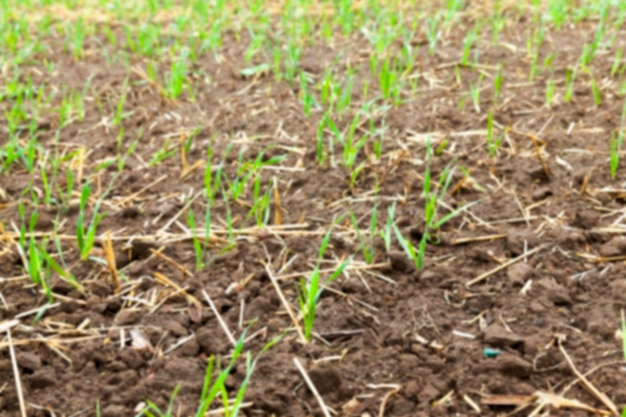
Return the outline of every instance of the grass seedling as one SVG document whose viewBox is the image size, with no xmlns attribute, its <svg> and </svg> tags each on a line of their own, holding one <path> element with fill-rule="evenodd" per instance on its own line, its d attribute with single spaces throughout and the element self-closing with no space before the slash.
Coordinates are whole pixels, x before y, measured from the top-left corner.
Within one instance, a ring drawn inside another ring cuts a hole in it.
<svg viewBox="0 0 626 417">
<path fill-rule="evenodd" d="M 53 302 L 53 298 L 45 276 L 43 272 L 44 268 L 44 261 L 34 236 L 35 229 L 38 218 L 38 213 L 35 209 L 30 216 L 28 230 L 26 226 L 26 217 L 24 207 L 20 201 L 18 209 L 22 222 L 20 229 L 19 243 L 18 250 L 23 260 L 23 264 L 26 271 L 31 280 L 34 285 L 41 286 L 48 299 L 49 304 Z M 27 230 L 30 235 L 27 240 Z"/>
<path fill-rule="evenodd" d="M 470 54 L 472 47 L 478 36 L 478 32 L 479 28 L 478 23 L 475 27 L 468 31 L 464 39 L 463 50 L 461 61 L 461 65 L 465 66 L 469 66 L 470 62 L 469 61 Z"/>
<path fill-rule="evenodd" d="M 616 175 L 619 164 L 624 135 L 624 129 L 626 125 L 626 104 L 625 104 L 622 111 L 621 122 L 621 126 L 616 132 L 615 129 L 612 133 L 610 145 L 610 169 L 611 177 L 614 179 Z"/>
<path fill-rule="evenodd" d="M 612 133 L 610 145 L 610 170 L 611 176 L 614 180 L 619 166 L 620 156 L 621 149 L 623 141 L 623 129 L 619 129 L 619 134 L 614 131 Z"/>
<path fill-rule="evenodd" d="M 602 92 L 595 79 L 590 72 L 591 80 L 591 87 L 592 93 L 594 100 L 595 105 L 598 107 L 601 105 L 602 101 Z"/>
<path fill-rule="evenodd" d="M 537 47 L 532 54 L 531 59 L 531 63 L 529 73 L 529 82 L 533 81 L 536 74 L 537 73 L 539 56 L 539 51 Z"/>
<path fill-rule="evenodd" d="M 247 330 L 242 333 L 236 344 L 228 364 L 224 369 L 220 369 L 219 361 L 213 355 L 208 360 L 198 406 L 195 413 L 195 417 L 203 417 L 208 414 L 209 407 L 216 401 L 221 401 L 225 417 L 234 417 L 238 416 L 248 386 L 255 368 L 261 356 L 282 339 L 282 335 L 273 339 L 264 346 L 259 354 L 253 360 L 250 352 L 246 352 L 246 375 L 233 401 L 229 400 L 228 395 L 229 390 L 226 384 L 226 380 L 233 370 L 237 361 L 243 352 L 244 342 L 247 334 Z M 152 401 L 146 400 L 146 407 L 134 417 L 144 416 L 151 417 L 173 417 L 178 414 L 174 412 L 174 406 L 181 384 L 178 384 L 171 395 L 167 410 L 163 411 Z M 213 381 L 214 367 L 217 367 L 217 376 Z"/>
<path fill-rule="evenodd" d="M 166 80 L 165 90 L 168 98 L 175 100 L 181 95 L 184 89 L 188 66 L 189 54 L 189 49 L 186 47 L 182 47 L 178 57 L 174 58 L 170 68 L 170 73 Z"/>
<path fill-rule="evenodd" d="M 125 116 L 124 111 L 124 107 L 126 100 L 127 94 L 128 78 L 126 78 L 123 83 L 120 97 L 116 106 L 116 110 L 112 122 L 113 126 L 119 126 Z"/>
<path fill-rule="evenodd" d="M 488 114 L 487 123 L 487 139 L 488 149 L 490 157 L 494 158 L 497 149 L 494 145 L 493 132 L 493 109 L 490 109 Z"/>
<path fill-rule="evenodd" d="M 59 254 L 63 267 L 47 252 L 48 238 L 45 236 L 41 242 L 37 242 L 35 235 L 35 229 L 38 218 L 38 214 L 37 209 L 33 211 L 26 228 L 26 217 L 23 203 L 18 203 L 18 209 L 22 223 L 20 229 L 18 251 L 23 261 L 24 267 L 33 284 L 41 288 L 46 297 L 48 304 L 40 309 L 35 319 L 35 323 L 44 314 L 48 306 L 54 302 L 54 298 L 49 283 L 50 278 L 53 271 L 57 273 L 59 277 L 66 281 L 76 289 L 82 290 L 80 285 L 72 274 L 68 272 L 63 257 L 59 238 L 55 237 L 56 248 Z"/>
<path fill-rule="evenodd" d="M 96 230 L 99 223 L 104 217 L 104 215 L 98 213 L 100 201 L 98 201 L 95 206 L 91 221 L 87 227 L 85 224 L 86 209 L 91 193 L 91 186 L 87 183 L 83 186 L 79 206 L 79 211 L 77 220 L 76 231 L 77 242 L 81 260 L 84 261 L 88 259 L 95 242 Z"/>
<path fill-rule="evenodd" d="M 205 266 L 205 252 L 208 251 L 208 240 L 210 232 L 210 207 L 207 203 L 206 213 L 205 218 L 208 218 L 208 224 L 205 219 L 205 234 L 204 239 L 198 238 L 196 230 L 196 223 L 192 208 L 189 209 L 187 217 L 187 222 L 192 235 L 192 241 L 196 258 L 196 270 L 199 271 L 203 270 Z"/>
<path fill-rule="evenodd" d="M 577 68 L 578 67 L 574 67 L 574 69 L 566 68 L 565 73 L 565 85 L 566 91 L 565 89 L 564 99 L 565 103 L 569 103 L 573 94 L 574 90 L 574 84 L 576 76 Z"/>
<path fill-rule="evenodd" d="M 153 156 L 148 164 L 149 167 L 151 167 L 158 164 L 174 155 L 177 152 L 178 148 L 175 144 L 170 146 L 170 142 L 169 138 L 166 138 L 163 143 L 163 145 Z"/>
<path fill-rule="evenodd" d="M 477 113 L 481 113 L 480 104 L 480 94 L 482 89 L 481 85 L 484 75 L 485 74 L 481 73 L 476 83 L 470 83 L 470 95 L 474 108 Z"/>
<path fill-rule="evenodd" d="M 495 101 L 496 103 L 500 96 L 502 87 L 503 79 L 503 66 L 501 63 L 498 68 L 498 70 L 494 79 L 493 90 L 494 88 L 494 103 Z"/>
<path fill-rule="evenodd" d="M 428 50 L 430 55 L 433 56 L 436 50 L 437 43 L 441 35 L 440 30 L 438 26 L 439 22 L 439 14 L 438 16 L 428 19 L 428 22 L 426 26 L 426 34 L 428 41 Z"/>
<path fill-rule="evenodd" d="M 304 72 L 300 72 L 300 94 L 304 112 L 305 116 L 308 117 L 310 116 L 312 107 L 319 108 L 319 104 L 316 101 L 313 95 L 309 92 L 308 85 L 309 81 L 307 76 Z"/>
<path fill-rule="evenodd" d="M 430 169 L 431 149 L 430 140 L 426 140 L 426 168 L 423 183 L 424 211 L 424 229 L 419 243 L 417 248 L 408 240 L 404 238 L 400 230 L 394 225 L 396 237 L 401 246 L 407 255 L 414 263 L 417 270 L 422 268 L 427 243 L 432 242 L 436 236 L 437 231 L 448 221 L 476 203 L 476 202 L 469 203 L 457 209 L 452 211 L 440 218 L 438 216 L 438 211 L 450 185 L 455 170 L 448 164 L 441 174 L 437 186 L 438 190 L 432 190 L 431 170 Z"/>
<path fill-rule="evenodd" d="M 351 261 L 351 258 L 344 260 L 337 268 L 327 280 L 324 285 L 320 285 L 320 262 L 324 255 L 330 240 L 332 229 L 327 232 L 322 241 L 318 257 L 317 265 L 308 280 L 302 278 L 300 282 L 300 287 L 298 291 L 298 298 L 304 326 L 305 340 L 310 341 L 319 299 L 323 291 L 324 287 L 331 283 L 342 274 Z"/>
<path fill-rule="evenodd" d="M 394 228 L 394 222 L 395 215 L 396 201 L 394 201 L 392 205 L 388 207 L 388 213 L 387 218 L 384 229 L 380 233 L 384 243 L 387 254 L 391 248 L 392 236 L 392 232 Z"/>
<path fill-rule="evenodd" d="M 254 182 L 253 191 L 253 205 L 246 218 L 245 221 L 248 221 L 253 215 L 255 218 L 257 226 L 260 229 L 268 224 L 270 216 L 270 206 L 272 195 L 271 183 L 264 193 L 261 193 L 261 179 L 260 175 L 257 175 Z"/>
<path fill-rule="evenodd" d="M 373 264 L 375 255 L 374 241 L 377 231 L 377 221 L 378 217 L 377 206 L 376 204 L 373 209 L 370 223 L 369 238 L 367 241 L 365 237 L 361 231 L 356 217 L 352 211 L 350 214 L 350 216 L 353 227 L 357 234 L 360 244 L 360 248 L 363 254 L 365 259 L 368 264 Z"/>
</svg>

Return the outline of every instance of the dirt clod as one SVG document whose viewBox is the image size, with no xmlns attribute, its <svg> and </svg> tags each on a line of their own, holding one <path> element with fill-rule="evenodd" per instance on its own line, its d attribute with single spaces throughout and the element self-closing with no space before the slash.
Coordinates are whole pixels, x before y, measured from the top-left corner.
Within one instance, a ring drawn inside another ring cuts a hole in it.
<svg viewBox="0 0 626 417">
<path fill-rule="evenodd" d="M 510 284 L 515 287 L 519 287 L 523 286 L 526 281 L 534 276 L 535 271 L 533 267 L 526 263 L 522 263 L 515 264 L 508 268 L 507 272 L 507 276 Z"/>
<path fill-rule="evenodd" d="M 16 354 L 17 360 L 19 366 L 25 369 L 33 372 L 38 370 L 41 368 L 42 364 L 41 358 L 37 355 L 31 352 L 20 352 Z"/>
<path fill-rule="evenodd" d="M 324 395 L 339 391 L 342 384 L 342 380 L 340 372 L 336 368 L 327 366 L 319 366 L 308 371 L 310 378 L 320 394 L 320 395 Z"/>
<path fill-rule="evenodd" d="M 507 347 L 515 347 L 513 348 L 523 347 L 524 342 L 524 338 L 512 332 L 507 331 L 505 328 L 497 324 L 494 324 L 487 326 L 483 333 L 483 342 L 491 347 L 498 347 L 502 348 Z"/>
</svg>

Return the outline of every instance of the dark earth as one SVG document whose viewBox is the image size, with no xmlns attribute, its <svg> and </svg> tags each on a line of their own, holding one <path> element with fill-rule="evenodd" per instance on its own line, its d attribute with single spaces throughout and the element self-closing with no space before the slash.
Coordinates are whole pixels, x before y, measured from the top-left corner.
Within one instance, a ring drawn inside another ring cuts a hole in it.
<svg viewBox="0 0 626 417">
<path fill-rule="evenodd" d="M 502 62 L 505 78 L 494 118 L 500 128 L 510 127 L 495 158 L 489 155 L 486 143 L 486 111 L 477 114 L 469 98 L 460 110 L 458 103 L 478 79 L 477 72 L 459 65 L 460 84 L 455 73 L 464 41 L 451 32 L 431 57 L 423 35 L 414 41 L 418 51 L 419 94 L 364 121 L 385 130 L 383 158 L 367 163 L 351 188 L 349 170 L 316 163 L 316 137 L 320 111 L 305 117 L 297 88 L 268 74 L 242 77 L 247 34 L 226 34 L 219 60 L 204 55 L 193 69 L 195 100 L 165 101 L 157 89 L 120 63 L 107 63 L 88 41 L 84 60 L 77 61 L 53 41 L 46 55 L 55 59 L 56 71 L 50 75 L 35 61 L 26 71 L 36 84 L 80 89 L 91 76 L 85 118 L 62 129 L 59 144 L 62 154 L 84 149 L 83 176 L 91 175 L 96 195 L 113 182 L 101 209 L 107 215 L 98 227 L 98 236 L 111 232 L 118 270 L 126 277 L 116 294 L 107 267 L 93 261 L 80 262 L 74 239 L 79 194 L 68 209 L 39 205 L 36 231 L 60 234 L 65 262 L 84 288 L 81 292 L 53 274 L 50 281 L 56 301 L 35 325 L 32 320 L 46 299 L 25 274 L 16 245 L 20 221 L 17 202 L 28 187 L 41 193 L 42 181 L 17 168 L 1 178 L 0 320 L 21 320 L 11 331 L 29 416 L 96 415 L 96 406 L 105 417 L 135 415 L 147 399 L 165 408 L 176 385 L 181 384 L 173 412 L 184 417 L 195 413 L 208 358 L 214 355 L 226 364 L 233 347 L 202 291 L 207 292 L 235 339 L 249 326 L 244 351 L 256 355 L 271 339 L 284 333 L 282 340 L 261 356 L 251 379 L 241 413 L 248 416 L 323 416 L 322 410 L 293 362 L 300 360 L 333 416 L 513 415 L 520 403 L 528 405 L 519 415 L 527 415 L 536 407 L 530 400 L 512 401 L 541 391 L 608 410 L 580 384 L 563 352 L 597 389 L 619 407 L 626 405 L 626 371 L 620 333 L 620 313 L 626 306 L 626 229 L 622 225 L 626 188 L 623 168 L 611 179 L 608 160 L 611 132 L 620 127 L 623 101 L 618 92 L 618 77 L 609 77 L 614 52 L 599 53 L 590 67 L 602 86 L 602 104 L 595 106 L 588 76 L 581 73 L 571 102 L 563 102 L 565 68 L 578 58 L 583 41 L 593 36 L 594 24 L 548 33 L 539 60 L 558 50 L 554 63 L 557 97 L 549 109 L 545 104 L 546 69 L 529 82 L 525 42 L 528 23 L 522 20 L 501 32 L 501 44 L 493 46 L 486 28 L 480 45 L 483 79 L 480 108 L 489 110 L 493 101 L 493 77 Z M 365 231 L 375 203 L 383 226 L 392 200 L 397 199 L 395 224 L 416 246 L 424 230 L 422 186 L 427 133 L 434 149 L 448 141 L 430 165 L 436 179 L 450 161 L 458 168 L 440 213 L 479 200 L 477 204 L 444 225 L 428 248 L 423 269 L 417 270 L 394 239 L 390 253 L 377 236 L 373 266 L 365 264 L 357 236 L 348 217 L 336 225 L 321 268 L 330 268 L 352 254 L 355 262 L 322 294 L 311 343 L 301 343 L 267 271 L 268 267 L 296 312 L 298 279 L 312 272 L 324 233 L 336 217 L 353 211 Z M 210 265 L 198 272 L 184 209 L 189 200 L 198 222 L 204 218 L 204 199 L 194 197 L 203 187 L 204 167 L 182 177 L 179 141 L 199 126 L 185 159 L 189 166 L 206 159 L 207 144 L 213 143 L 212 164 L 217 168 L 229 143 L 233 147 L 223 163 L 227 178 L 235 179 L 240 151 L 246 160 L 286 155 L 279 168 L 270 165 L 261 172 L 263 187 L 275 178 L 281 207 L 272 198 L 270 225 L 260 230 L 247 216 L 253 197 L 250 189 L 228 207 L 235 226 L 235 246 L 225 251 L 227 206 L 219 197 L 212 212 L 215 241 Z M 363 84 L 377 85 L 369 70 L 364 36 L 356 35 L 330 46 L 319 42 L 304 48 L 300 67 L 317 80 L 342 50 L 337 72 L 356 67 L 353 104 L 338 123 L 340 130 L 351 123 L 356 107 L 372 97 L 363 97 Z M 104 124 L 96 101 L 116 103 L 125 78 L 129 76 L 123 151 L 144 132 L 122 171 L 115 164 L 98 170 L 99 164 L 116 155 L 117 131 Z M 7 335 L 0 339 L 0 417 L 20 416 Z M 42 145 L 53 150 L 58 120 L 44 116 L 38 121 Z M 246 374 L 245 358 L 240 358 L 226 383 L 234 397 Z M 174 155 L 151 167 L 147 165 L 167 137 Z M 589 415 L 585 410 L 553 408 L 549 415 Z M 470 286 L 466 284 L 514 258 L 518 260 Z M 547 169 L 541 164 L 529 135 L 535 136 Z M 185 291 L 178 292 L 157 278 L 160 273 Z M 133 331 L 143 335 L 150 345 L 137 347 Z M 364 162 L 373 152 L 368 144 L 358 158 Z M 100 238 L 93 255 L 102 253 Z M 274 224 L 278 209 L 283 221 Z M 622 35 L 615 47 L 625 47 Z M 35 207 L 26 206 L 27 219 Z"/>
</svg>

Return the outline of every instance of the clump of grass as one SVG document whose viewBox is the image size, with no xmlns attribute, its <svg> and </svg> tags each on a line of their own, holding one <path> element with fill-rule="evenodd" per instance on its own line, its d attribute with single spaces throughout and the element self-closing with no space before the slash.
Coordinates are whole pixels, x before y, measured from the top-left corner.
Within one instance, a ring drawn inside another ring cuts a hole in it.
<svg viewBox="0 0 626 417">
<path fill-rule="evenodd" d="M 332 229 L 327 232 L 322 241 L 318 257 L 318 262 L 311 276 L 306 281 L 303 277 L 300 281 L 300 287 L 298 290 L 298 298 L 304 326 L 304 336 L 307 341 L 311 340 L 312 331 L 315 320 L 319 299 L 323 291 L 324 287 L 331 283 L 342 274 L 351 261 L 351 258 L 344 260 L 329 277 L 324 285 L 320 284 L 321 273 L 320 272 L 320 261 L 324 256 L 330 240 Z"/>
<path fill-rule="evenodd" d="M 81 260 L 83 261 L 87 260 L 93 248 L 95 241 L 97 227 L 99 223 L 105 216 L 102 214 L 98 213 L 100 202 L 99 200 L 95 206 L 91 221 L 86 225 L 86 209 L 91 193 L 91 185 L 87 183 L 83 187 L 80 200 L 76 229 L 76 236 Z"/>
<path fill-rule="evenodd" d="M 610 169 L 611 177 L 615 179 L 619 165 L 621 152 L 624 136 L 624 132 L 626 125 L 626 104 L 625 104 L 622 111 L 621 123 L 621 127 L 618 129 L 613 131 L 612 134 L 610 144 Z"/>
<path fill-rule="evenodd" d="M 208 360 L 202 389 L 194 417 L 204 417 L 213 403 L 221 400 L 224 416 L 236 417 L 239 413 L 248 386 L 257 363 L 261 356 L 281 340 L 282 335 L 273 339 L 263 347 L 260 353 L 253 359 L 250 352 L 246 352 L 246 374 L 233 401 L 228 398 L 228 389 L 226 385 L 226 379 L 232 372 L 239 358 L 242 354 L 247 331 L 244 331 L 238 340 L 230 357 L 229 363 L 224 369 L 220 369 L 220 363 L 213 355 Z M 180 382 L 172 393 L 167 409 L 163 411 L 152 401 L 146 399 L 146 405 L 135 417 L 145 416 L 150 417 L 173 417 L 177 415 L 174 411 L 174 405 L 181 386 Z M 213 381 L 214 367 L 217 367 L 217 377 Z"/>
<path fill-rule="evenodd" d="M 409 258 L 413 260 L 416 268 L 420 270 L 423 266 L 424 257 L 427 243 L 431 242 L 435 236 L 436 232 L 447 222 L 477 202 L 469 203 L 439 218 L 438 213 L 440 207 L 450 185 L 455 169 L 450 164 L 445 167 L 441 174 L 437 183 L 438 191 L 432 189 L 432 182 L 430 164 L 432 154 L 430 140 L 426 140 L 426 168 L 423 181 L 424 213 L 424 230 L 417 248 L 416 249 L 412 242 L 404 237 L 398 227 L 394 225 L 396 237 L 401 246 Z"/>
</svg>

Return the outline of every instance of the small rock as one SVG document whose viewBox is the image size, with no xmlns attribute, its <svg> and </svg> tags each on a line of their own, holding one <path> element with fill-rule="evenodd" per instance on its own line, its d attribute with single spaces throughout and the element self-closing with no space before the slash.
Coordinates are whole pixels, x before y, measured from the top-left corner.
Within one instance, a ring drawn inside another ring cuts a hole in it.
<svg viewBox="0 0 626 417">
<path fill-rule="evenodd" d="M 519 230 L 511 229 L 507 231 L 506 238 L 506 242 L 507 248 L 514 257 L 523 253 L 526 245 L 529 250 L 536 246 L 537 242 L 537 236 L 530 230 Z"/>
<path fill-rule="evenodd" d="M 41 358 L 37 355 L 30 352 L 18 352 L 16 356 L 17 361 L 19 366 L 25 369 L 33 372 L 38 370 L 41 368 L 42 364 Z"/>
<path fill-rule="evenodd" d="M 567 249 L 571 250 L 586 243 L 586 237 L 581 231 L 577 230 L 572 230 L 568 231 L 564 230 L 563 233 L 559 233 L 557 237 L 557 241 L 560 246 Z"/>
<path fill-rule="evenodd" d="M 529 376 L 532 370 L 532 364 L 529 362 L 513 354 L 503 352 L 496 360 L 495 364 L 495 368 L 500 372 L 505 375 L 513 376 L 519 378 L 525 378 Z"/>
<path fill-rule="evenodd" d="M 523 286 L 526 281 L 534 276 L 535 271 L 533 267 L 526 263 L 518 263 L 509 267 L 507 271 L 507 276 L 510 284 L 515 287 L 519 287 Z"/>
<path fill-rule="evenodd" d="M 577 211 L 572 222 L 573 226 L 583 229 L 591 229 L 597 226 L 599 221 L 600 217 L 599 213 L 591 210 L 585 210 L 583 211 Z"/>
<path fill-rule="evenodd" d="M 102 417 L 117 417 L 127 415 L 131 415 L 131 414 L 127 408 L 127 407 L 120 405 L 111 404 L 103 408 L 102 413 Z"/>
<path fill-rule="evenodd" d="M 441 390 L 436 387 L 430 383 L 427 383 L 426 385 L 420 392 L 417 396 L 420 403 L 429 403 L 439 398 L 442 394 Z"/>
<path fill-rule="evenodd" d="M 411 415 L 415 408 L 415 404 L 403 398 L 398 398 L 393 401 L 390 405 L 390 409 L 393 415 Z"/>
<path fill-rule="evenodd" d="M 53 285 L 52 290 L 54 292 L 62 295 L 66 295 L 75 288 L 65 281 L 61 280 L 59 280 Z"/>
<path fill-rule="evenodd" d="M 134 324 L 141 318 L 142 313 L 138 310 L 125 309 L 125 310 L 120 311 L 117 315 L 115 319 L 115 324 L 122 326 Z"/>
<path fill-rule="evenodd" d="M 614 335 L 615 329 L 610 321 L 604 320 L 594 320 L 589 322 L 587 332 L 592 335 L 599 335 L 602 339 L 606 340 L 610 340 Z"/>
<path fill-rule="evenodd" d="M 183 358 L 173 358 L 165 364 L 164 369 L 165 373 L 171 376 L 175 380 L 181 380 L 192 381 L 199 375 L 203 375 L 204 369 L 201 368 L 196 360 Z"/>
<path fill-rule="evenodd" d="M 496 324 L 492 324 L 487 327 L 484 331 L 483 336 L 484 343 L 492 347 L 511 347 L 515 348 L 518 347 L 524 343 L 524 338 L 514 333 L 508 331 L 502 327 Z"/>
<path fill-rule="evenodd" d="M 545 294 L 548 300 L 556 306 L 565 306 L 572 305 L 573 302 L 571 297 L 567 288 L 563 286 L 558 284 L 550 279 L 542 279 L 536 283 L 533 293 L 538 292 L 538 296 Z"/>
<path fill-rule="evenodd" d="M 195 339 L 191 339 L 184 343 L 179 349 L 180 354 L 183 356 L 189 357 L 193 357 L 197 356 L 200 350 L 200 349 L 199 345 Z"/>
<path fill-rule="evenodd" d="M 53 369 L 49 368 L 45 368 L 37 371 L 32 375 L 28 379 L 32 388 L 39 389 L 45 388 L 53 386 L 57 383 L 57 377 Z"/>
<path fill-rule="evenodd" d="M 393 251 L 389 252 L 390 263 L 392 268 L 397 271 L 404 272 L 409 269 L 409 262 L 405 253 L 398 251 Z"/>
<path fill-rule="evenodd" d="M 152 255 L 151 249 L 157 250 L 158 246 L 154 243 L 142 241 L 133 241 L 131 248 L 131 260 L 140 260 L 145 259 Z"/>
<path fill-rule="evenodd" d="M 626 302 L 626 278 L 619 278 L 611 281 L 610 286 L 613 297 L 616 301 Z"/>
<path fill-rule="evenodd" d="M 532 197 L 533 201 L 538 201 L 543 200 L 554 194 L 550 188 L 546 186 L 547 187 L 541 187 L 537 189 L 532 193 Z"/>
<path fill-rule="evenodd" d="M 436 279 L 439 275 L 434 271 L 432 270 L 424 270 L 426 271 L 422 271 L 420 278 L 421 281 L 427 281 Z"/>
<path fill-rule="evenodd" d="M 342 384 L 342 380 L 339 371 L 335 368 L 322 365 L 318 367 L 314 368 L 309 371 L 309 376 L 318 391 L 320 395 L 330 394 L 339 390 Z"/>
<path fill-rule="evenodd" d="M 616 236 L 611 239 L 600 247 L 599 252 L 601 256 L 608 257 L 612 257 L 624 255 L 626 252 L 626 239 L 622 236 Z"/>
<path fill-rule="evenodd" d="M 91 285 L 91 293 L 94 295 L 101 297 L 106 297 L 112 294 L 112 288 L 110 284 L 104 281 L 100 280 L 96 281 L 94 281 Z"/>
<path fill-rule="evenodd" d="M 344 281 L 341 285 L 341 289 L 344 293 L 349 294 L 359 294 L 363 292 L 364 288 L 362 283 L 357 280 L 359 279 L 353 278 Z"/>
<path fill-rule="evenodd" d="M 196 334 L 196 340 L 198 343 L 202 352 L 208 355 L 216 353 L 218 344 L 212 331 L 204 327 L 198 330 Z"/>
<path fill-rule="evenodd" d="M 542 182 L 546 182 L 550 180 L 543 167 L 544 166 L 537 166 L 526 171 L 530 178 L 534 181 Z"/>
<path fill-rule="evenodd" d="M 542 313 L 545 311 L 545 307 L 539 302 L 535 300 L 532 300 L 529 306 L 529 310 L 534 313 Z"/>
<path fill-rule="evenodd" d="M 143 358 L 139 352 L 135 349 L 127 349 L 122 350 L 120 354 L 121 360 L 125 363 L 128 368 L 136 370 L 142 367 L 145 362 Z"/>
<path fill-rule="evenodd" d="M 80 305 L 76 302 L 72 300 L 68 300 L 70 301 L 65 301 L 61 304 L 60 308 L 62 312 L 69 314 L 73 313 L 77 310 L 79 309 Z"/>
<path fill-rule="evenodd" d="M 128 219 L 133 219 L 137 217 L 141 214 L 141 211 L 135 206 L 125 207 L 121 212 L 122 219 L 123 218 Z"/>
<path fill-rule="evenodd" d="M 188 332 L 186 328 L 176 321 L 172 320 L 167 320 L 163 325 L 163 327 L 173 335 L 177 337 L 187 336 Z"/>
</svg>

